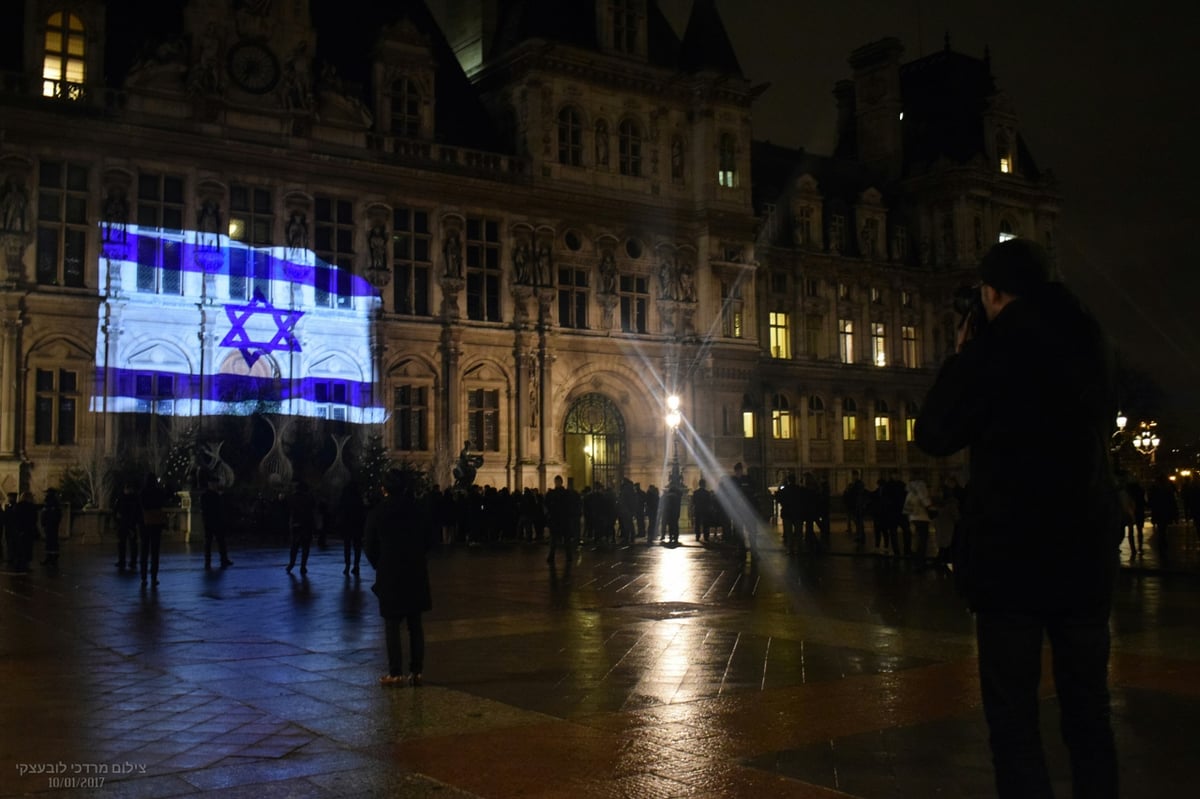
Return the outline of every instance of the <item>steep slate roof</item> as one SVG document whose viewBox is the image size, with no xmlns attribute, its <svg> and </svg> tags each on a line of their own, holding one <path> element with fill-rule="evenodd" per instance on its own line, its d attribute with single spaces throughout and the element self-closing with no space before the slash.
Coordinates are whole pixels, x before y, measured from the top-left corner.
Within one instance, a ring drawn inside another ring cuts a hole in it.
<svg viewBox="0 0 1200 799">
<path fill-rule="evenodd" d="M 679 65 L 686 72 L 698 72 L 706 70 L 743 77 L 737 57 L 715 5 L 715 0 L 694 0 L 692 9 L 681 46 Z"/>
<path fill-rule="evenodd" d="M 756 140 L 752 145 L 752 169 L 753 203 L 757 213 L 765 203 L 775 203 L 785 194 L 797 177 L 807 173 L 816 179 L 820 193 L 827 202 L 851 205 L 857 202 L 862 192 L 871 186 L 886 192 L 879 175 L 855 161 L 810 153 L 801 148 L 791 148 Z"/>
</svg>

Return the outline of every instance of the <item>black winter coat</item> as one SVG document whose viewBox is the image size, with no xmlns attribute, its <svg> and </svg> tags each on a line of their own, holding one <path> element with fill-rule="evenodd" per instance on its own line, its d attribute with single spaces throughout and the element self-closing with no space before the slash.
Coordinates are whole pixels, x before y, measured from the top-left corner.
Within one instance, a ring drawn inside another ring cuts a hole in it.
<svg viewBox="0 0 1200 799">
<path fill-rule="evenodd" d="M 376 580 L 372 588 L 379 601 L 380 615 L 386 618 L 399 618 L 432 609 L 431 591 L 426 559 L 432 527 L 432 519 L 427 501 L 410 495 L 389 496 L 372 509 L 367 517 L 364 539 L 364 550 L 376 573 Z"/>
<path fill-rule="evenodd" d="M 970 446 L 970 477 L 954 559 L 959 584 L 973 610 L 1049 611 L 1094 609 L 1109 601 L 1116 572 L 1121 528 L 1118 488 L 1109 463 L 1110 429 L 1116 414 L 1114 367 L 1111 352 L 1096 322 L 1061 284 L 1047 284 L 1030 297 L 1013 300 L 983 330 L 945 363 L 924 403 L 914 431 L 917 445 L 932 455 L 948 455 Z"/>
</svg>

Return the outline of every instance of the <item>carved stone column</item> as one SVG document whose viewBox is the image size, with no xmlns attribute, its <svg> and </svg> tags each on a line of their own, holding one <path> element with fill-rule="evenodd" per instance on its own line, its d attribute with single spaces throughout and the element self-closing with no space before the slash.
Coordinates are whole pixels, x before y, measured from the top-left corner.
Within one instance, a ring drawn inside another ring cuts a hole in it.
<svg viewBox="0 0 1200 799">
<path fill-rule="evenodd" d="M 15 456 L 19 454 L 19 444 L 16 433 L 17 427 L 17 418 L 21 406 L 20 398 L 24 389 L 19 355 L 20 331 L 23 324 L 18 310 L 6 308 L 0 320 L 0 385 L 4 385 L 4 390 L 0 390 L 0 456 Z"/>
<path fill-rule="evenodd" d="M 443 384 L 445 388 L 437 397 L 437 416 L 444 420 L 434 449 L 457 453 L 465 438 L 462 428 L 462 384 L 460 370 L 462 330 L 447 325 L 442 332 L 440 348 L 442 357 Z"/>
</svg>

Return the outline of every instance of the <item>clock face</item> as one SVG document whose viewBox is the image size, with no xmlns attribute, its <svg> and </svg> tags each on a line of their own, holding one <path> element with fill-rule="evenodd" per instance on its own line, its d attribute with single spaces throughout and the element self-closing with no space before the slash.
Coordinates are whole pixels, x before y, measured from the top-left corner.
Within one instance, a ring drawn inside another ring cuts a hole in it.
<svg viewBox="0 0 1200 799">
<path fill-rule="evenodd" d="M 273 53 L 264 45 L 256 42 L 240 42 L 232 47 L 228 54 L 228 67 L 230 76 L 236 85 L 247 92 L 255 94 L 264 94 L 271 91 L 279 81 L 280 73 L 279 62 Z"/>
</svg>

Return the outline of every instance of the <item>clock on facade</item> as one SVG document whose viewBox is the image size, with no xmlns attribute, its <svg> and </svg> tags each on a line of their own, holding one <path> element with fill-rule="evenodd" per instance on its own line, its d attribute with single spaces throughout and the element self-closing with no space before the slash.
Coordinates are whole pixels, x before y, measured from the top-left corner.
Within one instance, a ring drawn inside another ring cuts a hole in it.
<svg viewBox="0 0 1200 799">
<path fill-rule="evenodd" d="M 228 68 L 231 79 L 240 88 L 247 92 L 255 94 L 264 94 L 272 90 L 280 79 L 280 67 L 278 59 L 264 44 L 257 42 L 239 42 L 231 47 L 228 54 Z"/>
</svg>

